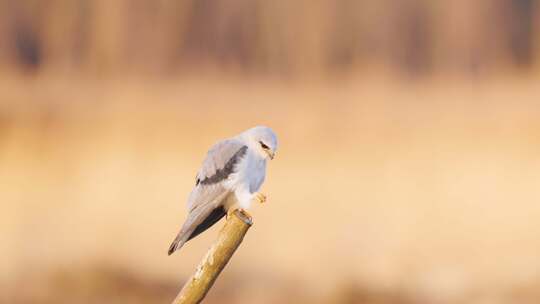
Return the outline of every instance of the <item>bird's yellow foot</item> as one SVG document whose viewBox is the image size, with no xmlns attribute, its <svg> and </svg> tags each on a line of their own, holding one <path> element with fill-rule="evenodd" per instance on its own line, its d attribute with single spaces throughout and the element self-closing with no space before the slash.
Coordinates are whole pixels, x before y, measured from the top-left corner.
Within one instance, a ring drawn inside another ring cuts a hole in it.
<svg viewBox="0 0 540 304">
<path fill-rule="evenodd" d="M 256 193 L 254 199 L 258 202 L 262 204 L 263 203 L 267 200 L 266 194 L 265 196 L 263 193 Z"/>
</svg>

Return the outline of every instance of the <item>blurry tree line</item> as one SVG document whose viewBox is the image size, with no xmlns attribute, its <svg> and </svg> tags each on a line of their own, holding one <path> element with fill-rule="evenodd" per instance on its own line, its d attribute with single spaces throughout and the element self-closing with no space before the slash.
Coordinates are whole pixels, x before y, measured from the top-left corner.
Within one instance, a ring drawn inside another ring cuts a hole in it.
<svg viewBox="0 0 540 304">
<path fill-rule="evenodd" d="M 361 72 L 374 67 L 382 67 L 415 75 L 443 71 L 452 71 L 462 73 L 480 73 L 498 68 L 515 68 L 527 70 L 534 66 L 540 53 L 540 10 L 537 0 L 451 0 L 441 1 L 419 0 L 382 0 L 372 1 L 350 0 L 143 0 L 0 0 L 0 69 L 35 71 L 59 69 L 86 73 L 137 72 L 176 73 L 203 66 L 230 67 L 252 73 L 266 73 Z"/>
</svg>

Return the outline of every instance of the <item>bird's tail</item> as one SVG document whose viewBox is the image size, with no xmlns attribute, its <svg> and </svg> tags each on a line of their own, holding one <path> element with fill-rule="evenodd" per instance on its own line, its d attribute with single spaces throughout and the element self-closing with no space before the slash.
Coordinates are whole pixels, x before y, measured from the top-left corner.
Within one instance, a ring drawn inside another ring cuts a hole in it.
<svg viewBox="0 0 540 304">
<path fill-rule="evenodd" d="M 187 240 L 187 239 L 185 236 L 184 229 L 182 229 L 178 234 L 170 246 L 168 251 L 168 255 L 170 255 L 182 247 Z"/>
</svg>

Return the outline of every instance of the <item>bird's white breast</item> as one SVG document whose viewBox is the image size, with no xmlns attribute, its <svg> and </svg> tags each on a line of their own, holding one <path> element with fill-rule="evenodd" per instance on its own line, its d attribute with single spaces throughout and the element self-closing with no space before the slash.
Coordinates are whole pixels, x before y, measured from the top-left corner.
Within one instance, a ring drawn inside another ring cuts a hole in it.
<svg viewBox="0 0 540 304">
<path fill-rule="evenodd" d="M 247 162 L 246 177 L 249 186 L 249 190 L 251 193 L 258 192 L 263 183 L 265 178 L 266 168 L 266 160 L 260 158 L 255 156 L 256 157 L 248 158 Z"/>
<path fill-rule="evenodd" d="M 249 151 L 244 158 L 238 163 L 235 171 L 227 182 L 226 187 L 230 190 L 235 192 L 240 204 L 243 208 L 249 208 L 251 203 L 252 193 L 258 192 L 264 181 L 266 169 L 266 160 L 262 158 L 252 151 Z"/>
<path fill-rule="evenodd" d="M 265 177 L 266 165 L 266 161 L 254 153 L 252 152 L 248 152 L 242 161 L 238 164 L 235 179 L 235 183 L 237 187 L 242 186 L 249 190 L 249 192 L 253 193 L 258 191 L 264 181 Z"/>
</svg>

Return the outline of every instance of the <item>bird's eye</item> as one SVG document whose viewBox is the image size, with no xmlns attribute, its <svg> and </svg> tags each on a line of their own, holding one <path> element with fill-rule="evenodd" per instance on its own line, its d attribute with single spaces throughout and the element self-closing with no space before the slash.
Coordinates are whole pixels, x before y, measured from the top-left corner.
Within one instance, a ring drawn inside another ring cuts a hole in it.
<svg viewBox="0 0 540 304">
<path fill-rule="evenodd" d="M 270 148 L 269 147 L 261 141 L 259 141 L 260 144 L 262 148 L 266 150 Z"/>
</svg>

